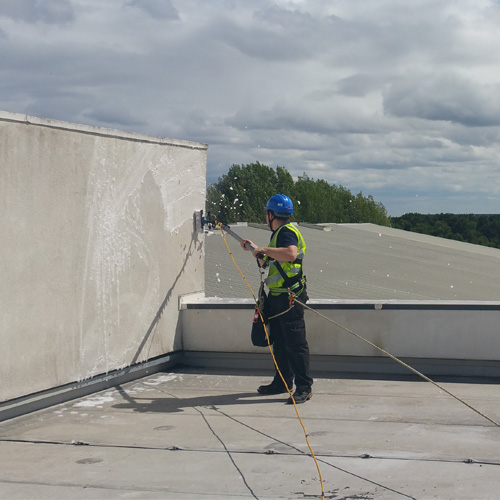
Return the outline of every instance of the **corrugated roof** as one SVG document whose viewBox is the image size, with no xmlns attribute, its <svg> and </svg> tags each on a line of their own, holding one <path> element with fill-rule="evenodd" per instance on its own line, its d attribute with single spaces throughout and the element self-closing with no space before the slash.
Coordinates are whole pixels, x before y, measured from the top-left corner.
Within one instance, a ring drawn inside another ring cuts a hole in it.
<svg viewBox="0 0 500 500">
<path fill-rule="evenodd" d="M 314 299 L 443 300 L 500 301 L 500 250 L 371 224 L 326 224 L 322 225 L 299 225 L 307 245 L 304 269 L 308 279 L 309 296 Z M 206 295 L 228 298 L 247 298 L 252 296 L 232 261 L 219 230 L 206 234 Z M 244 252 L 231 236 L 225 235 L 233 256 L 256 294 L 260 281 L 260 275 L 255 261 L 249 252 Z M 232 229 L 242 237 L 247 238 L 262 246 L 267 246 L 271 232 L 264 226 L 233 225 Z"/>
</svg>

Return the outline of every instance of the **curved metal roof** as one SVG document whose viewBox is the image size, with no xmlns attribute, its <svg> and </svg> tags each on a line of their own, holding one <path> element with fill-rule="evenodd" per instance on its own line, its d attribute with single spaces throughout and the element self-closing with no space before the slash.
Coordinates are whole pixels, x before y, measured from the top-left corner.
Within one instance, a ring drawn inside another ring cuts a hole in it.
<svg viewBox="0 0 500 500">
<path fill-rule="evenodd" d="M 308 246 L 303 268 L 308 279 L 309 297 L 315 299 L 434 300 L 445 300 L 500 301 L 500 250 L 371 224 L 344 224 L 298 225 Z M 206 286 L 205 295 L 229 298 L 251 297 L 250 291 L 233 263 L 219 230 L 206 234 L 206 264 L 205 268 Z M 255 261 L 249 252 L 244 252 L 237 241 L 226 234 L 226 239 L 235 260 L 256 294 L 260 281 L 260 275 Z M 264 226 L 250 225 L 235 225 L 231 228 L 239 235 L 264 246 L 269 242 L 270 232 Z"/>
</svg>

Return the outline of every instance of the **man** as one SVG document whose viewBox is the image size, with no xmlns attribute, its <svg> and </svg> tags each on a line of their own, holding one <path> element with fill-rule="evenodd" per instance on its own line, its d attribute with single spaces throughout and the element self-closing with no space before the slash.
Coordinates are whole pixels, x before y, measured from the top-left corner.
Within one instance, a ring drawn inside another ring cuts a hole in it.
<svg viewBox="0 0 500 500">
<path fill-rule="evenodd" d="M 295 297 L 304 304 L 308 300 L 305 277 L 302 270 L 302 262 L 306 247 L 305 241 L 297 228 L 290 223 L 290 217 L 293 213 L 293 203 L 287 195 L 277 194 L 270 198 L 266 206 L 266 223 L 273 233 L 268 247 L 259 247 L 249 240 L 245 240 L 240 244 L 246 251 L 245 244 L 250 243 L 254 257 L 259 259 L 260 265 L 270 266 L 266 283 L 269 290 L 268 298 L 270 309 L 270 327 L 274 357 L 285 382 L 286 387 L 277 369 L 273 381 L 268 385 L 263 385 L 258 388 L 259 394 L 270 395 L 291 392 L 295 380 L 296 391 L 288 400 L 287 404 L 301 404 L 313 397 L 311 388 L 313 381 L 309 374 L 309 354 L 304 317 L 304 307 L 291 299 Z"/>
</svg>

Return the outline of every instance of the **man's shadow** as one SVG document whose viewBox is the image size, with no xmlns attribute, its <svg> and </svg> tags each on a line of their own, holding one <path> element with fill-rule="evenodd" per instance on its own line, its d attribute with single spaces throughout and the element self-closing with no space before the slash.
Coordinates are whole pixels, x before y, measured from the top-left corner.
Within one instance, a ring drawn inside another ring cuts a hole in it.
<svg viewBox="0 0 500 500">
<path fill-rule="evenodd" d="M 285 394 L 281 397 L 264 397 L 255 392 L 248 392 L 240 393 L 199 396 L 188 398 L 181 398 L 169 393 L 165 393 L 165 397 L 156 397 L 152 398 L 144 397 L 133 397 L 119 386 L 115 388 L 118 390 L 125 402 L 113 405 L 113 408 L 122 409 L 130 409 L 135 412 L 144 413 L 172 413 L 181 412 L 185 409 L 191 409 L 194 407 L 217 407 L 234 405 L 251 404 L 276 403 L 286 403 L 287 399 Z"/>
</svg>

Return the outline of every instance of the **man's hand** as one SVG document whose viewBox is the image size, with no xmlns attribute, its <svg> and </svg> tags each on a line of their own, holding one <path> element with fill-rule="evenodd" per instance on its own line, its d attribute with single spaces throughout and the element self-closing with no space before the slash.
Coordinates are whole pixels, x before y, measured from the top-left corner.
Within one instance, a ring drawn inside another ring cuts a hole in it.
<svg viewBox="0 0 500 500">
<path fill-rule="evenodd" d="M 257 248 L 256 247 L 256 245 L 250 240 L 245 239 L 241 241 L 240 246 L 246 251 L 250 251 L 250 249 L 253 253 L 253 249 Z M 248 248 L 249 245 L 251 248 L 252 249 Z"/>
<path fill-rule="evenodd" d="M 258 259 L 261 266 L 263 263 L 264 252 L 264 248 L 257 247 L 251 240 L 243 240 L 240 244 L 243 249 L 247 251 L 252 251 L 252 255 L 257 259 Z"/>
<path fill-rule="evenodd" d="M 287 247 L 272 248 L 270 247 L 258 247 L 250 240 L 243 240 L 241 243 L 242 248 L 245 250 L 249 250 L 245 245 L 250 245 L 253 256 L 257 259 L 261 259 L 266 255 L 272 259 L 277 260 L 281 262 L 293 262 L 297 258 L 297 254 L 298 250 L 297 246 L 291 245 Z"/>
</svg>

